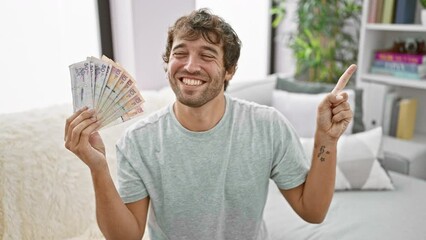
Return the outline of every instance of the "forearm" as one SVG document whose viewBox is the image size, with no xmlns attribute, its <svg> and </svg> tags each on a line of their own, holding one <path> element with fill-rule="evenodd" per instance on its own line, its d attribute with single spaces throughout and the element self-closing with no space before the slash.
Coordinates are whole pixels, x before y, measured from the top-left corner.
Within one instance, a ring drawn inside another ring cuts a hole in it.
<svg viewBox="0 0 426 240">
<path fill-rule="evenodd" d="M 301 187 L 302 191 L 299 200 L 299 206 L 302 210 L 300 211 L 305 217 L 313 222 L 322 222 L 325 217 L 332 200 L 334 192 L 336 171 L 337 141 L 347 128 L 353 116 L 348 100 L 348 93 L 341 92 L 346 85 L 351 76 L 356 70 L 356 65 L 352 64 L 339 79 L 333 90 L 322 100 L 317 109 L 317 121 L 311 167 L 305 182 Z"/>
<path fill-rule="evenodd" d="M 96 200 L 96 215 L 99 227 L 106 239 L 141 239 L 145 229 L 140 229 L 137 220 L 123 202 L 116 189 L 107 166 L 105 166 L 100 170 L 92 171 L 92 176 Z"/>
<path fill-rule="evenodd" d="M 334 192 L 336 169 L 337 139 L 332 139 L 324 134 L 316 133 L 315 138 L 311 167 L 306 180 L 303 193 L 303 204 L 308 215 L 311 215 L 315 222 L 320 222 L 324 219 L 330 205 Z"/>
</svg>

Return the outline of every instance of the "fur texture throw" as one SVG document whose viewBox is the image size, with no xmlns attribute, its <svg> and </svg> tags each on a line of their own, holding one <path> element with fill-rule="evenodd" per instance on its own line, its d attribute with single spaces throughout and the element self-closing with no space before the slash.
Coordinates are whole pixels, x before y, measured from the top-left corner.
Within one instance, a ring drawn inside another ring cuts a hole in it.
<svg viewBox="0 0 426 240">
<path fill-rule="evenodd" d="M 73 154 L 64 147 L 64 131 L 65 121 L 72 113 L 72 105 L 58 105 L 47 108 L 18 113 L 0 115 L 0 238 L 5 240 L 26 239 L 104 239 L 96 224 L 94 192 L 90 172 L 87 166 Z M 138 119 L 134 119 L 125 123 L 104 129 L 100 133 L 107 148 L 107 158 L 114 181 L 116 176 L 115 165 L 115 143 L 124 132 L 125 128 Z M 143 116 L 168 104 L 175 98 L 171 91 L 166 89 L 158 92 L 142 92 L 146 101 Z"/>
</svg>

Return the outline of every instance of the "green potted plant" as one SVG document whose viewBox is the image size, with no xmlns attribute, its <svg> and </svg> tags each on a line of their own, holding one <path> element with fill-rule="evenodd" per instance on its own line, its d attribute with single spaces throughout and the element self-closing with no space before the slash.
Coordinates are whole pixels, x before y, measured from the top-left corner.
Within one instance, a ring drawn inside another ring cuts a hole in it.
<svg viewBox="0 0 426 240">
<path fill-rule="evenodd" d="M 426 25 L 426 0 L 419 0 L 420 3 L 423 8 L 421 11 L 421 23 L 424 25 Z"/>
<path fill-rule="evenodd" d="M 349 65 L 357 62 L 360 19 L 362 0 L 299 0 L 297 10 L 297 16 L 298 30 L 294 35 L 290 37 L 289 46 L 293 51 L 296 61 L 296 78 L 302 80 L 321 82 L 336 83 L 340 76 Z M 285 13 L 285 0 L 276 0 L 271 12 L 275 17 L 273 26 L 277 26 L 282 20 Z M 347 28 L 350 24 L 351 28 Z"/>
</svg>

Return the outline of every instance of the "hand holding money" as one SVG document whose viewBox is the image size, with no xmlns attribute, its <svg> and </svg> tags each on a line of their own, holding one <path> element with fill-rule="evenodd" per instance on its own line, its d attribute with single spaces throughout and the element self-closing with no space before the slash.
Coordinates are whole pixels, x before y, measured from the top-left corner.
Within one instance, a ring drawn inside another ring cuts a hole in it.
<svg viewBox="0 0 426 240">
<path fill-rule="evenodd" d="M 102 59 L 98 59 L 94 57 L 89 57 L 84 61 L 72 64 L 69 67 L 71 78 L 71 82 L 73 101 L 73 108 L 75 112 L 84 107 L 87 107 L 95 110 L 97 118 L 101 124 L 100 128 L 109 124 L 123 122 L 141 114 L 143 111 L 142 105 L 144 100 L 136 86 L 135 80 L 120 66 L 112 60 L 102 55 Z"/>
</svg>

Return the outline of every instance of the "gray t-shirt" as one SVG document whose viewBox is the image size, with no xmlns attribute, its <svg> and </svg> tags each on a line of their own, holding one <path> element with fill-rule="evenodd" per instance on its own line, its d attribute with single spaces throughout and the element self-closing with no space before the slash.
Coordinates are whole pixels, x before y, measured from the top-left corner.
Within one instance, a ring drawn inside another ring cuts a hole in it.
<svg viewBox="0 0 426 240">
<path fill-rule="evenodd" d="M 304 182 L 309 168 L 307 159 L 297 135 L 283 115 L 273 108 L 232 98 L 226 95 L 226 109 L 223 117 L 215 127 L 205 132 L 192 132 L 183 127 L 176 118 L 171 105 L 140 121 L 128 129 L 124 137 L 117 143 L 118 177 L 119 193 L 125 203 L 134 202 L 149 196 L 151 201 L 148 224 L 151 240 L 174 239 L 202 240 L 207 239 L 269 239 L 262 216 L 267 197 L 269 178 L 273 179 L 280 189 L 290 189 L 298 186 Z"/>
</svg>

